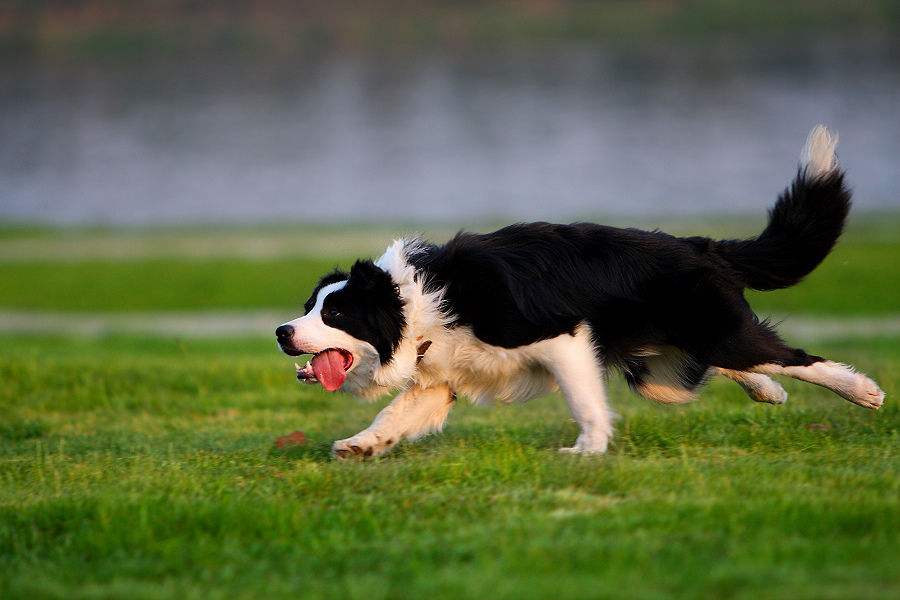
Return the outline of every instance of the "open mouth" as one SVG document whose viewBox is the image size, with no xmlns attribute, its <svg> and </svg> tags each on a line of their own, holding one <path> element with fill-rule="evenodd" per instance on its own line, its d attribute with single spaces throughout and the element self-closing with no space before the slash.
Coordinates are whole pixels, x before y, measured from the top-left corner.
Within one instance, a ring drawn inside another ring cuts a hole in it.
<svg viewBox="0 0 900 600">
<path fill-rule="evenodd" d="M 342 348 L 329 348 L 316 353 L 308 363 L 302 367 L 295 363 L 298 380 L 308 383 L 319 383 L 328 391 L 335 391 L 342 386 L 346 378 L 348 370 L 352 367 L 354 359 L 353 354 Z"/>
</svg>

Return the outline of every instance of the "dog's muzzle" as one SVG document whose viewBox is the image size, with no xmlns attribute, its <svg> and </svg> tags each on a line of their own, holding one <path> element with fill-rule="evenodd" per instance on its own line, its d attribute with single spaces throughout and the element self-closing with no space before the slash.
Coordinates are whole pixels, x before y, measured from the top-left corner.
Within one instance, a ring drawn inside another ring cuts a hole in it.
<svg viewBox="0 0 900 600">
<path fill-rule="evenodd" d="M 276 339 L 282 351 L 291 356 L 298 356 L 304 353 L 296 348 L 293 343 L 294 329 L 292 325 L 282 325 L 275 329 L 275 333 Z"/>
</svg>

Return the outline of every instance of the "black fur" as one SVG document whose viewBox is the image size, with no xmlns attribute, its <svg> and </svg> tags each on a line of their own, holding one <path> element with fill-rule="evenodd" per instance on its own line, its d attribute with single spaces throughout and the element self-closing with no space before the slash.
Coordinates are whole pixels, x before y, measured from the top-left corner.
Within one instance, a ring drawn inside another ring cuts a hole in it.
<svg viewBox="0 0 900 600">
<path fill-rule="evenodd" d="M 381 364 L 389 362 L 401 339 L 405 321 L 400 293 L 389 274 L 374 265 L 372 261 L 356 261 L 348 274 L 337 271 L 324 276 L 306 304 L 307 313 L 314 306 L 318 292 L 324 286 L 340 281 L 348 281 L 344 287 L 327 295 L 322 305 L 321 318 L 326 325 L 340 329 L 358 339 L 369 342 L 377 350 Z"/>
<path fill-rule="evenodd" d="M 707 378 L 708 365 L 699 364 L 690 354 L 680 354 L 673 356 L 671 354 L 665 358 L 671 363 L 677 378 L 677 385 L 685 390 L 692 391 L 704 383 Z M 649 358 L 638 356 L 625 356 L 618 364 L 622 371 L 628 386 L 638 393 L 648 393 L 643 388 L 644 383 L 653 376 L 652 364 Z"/>
<path fill-rule="evenodd" d="M 511 225 L 490 234 L 459 233 L 444 246 L 428 245 L 411 252 L 410 261 L 432 288 L 444 288 L 447 309 L 455 316 L 455 326 L 470 326 L 476 338 L 493 345 L 511 348 L 572 332 L 580 322 L 588 322 L 598 351 L 604 361 L 623 367 L 632 386 L 640 386 L 647 362 L 639 356 L 645 348 L 678 348 L 684 356 L 681 383 L 688 390 L 700 384 L 709 366 L 743 370 L 760 364 L 807 365 L 822 359 L 786 345 L 768 324 L 758 319 L 743 296 L 744 288 L 773 289 L 795 284 L 823 260 L 840 235 L 851 199 L 840 172 L 818 179 L 808 179 L 802 170 L 771 211 L 769 225 L 759 237 L 746 241 L 717 241 L 702 237 L 679 238 L 661 232 L 623 229 L 587 223 L 564 225 L 541 223 Z"/>
<path fill-rule="evenodd" d="M 770 290 L 788 287 L 796 284 L 822 262 L 832 249 L 841 234 L 850 206 L 851 193 L 844 184 L 844 175 L 839 169 L 824 177 L 811 178 L 801 169 L 789 189 L 785 190 L 769 213 L 769 224 L 756 239 L 737 241 L 731 240 L 718 242 L 718 250 L 734 267 L 747 287 L 759 290 Z"/>
<path fill-rule="evenodd" d="M 321 277 L 318 283 L 305 303 L 304 306 L 305 313 L 309 313 L 315 305 L 319 291 L 324 287 L 333 283 L 348 280 L 349 274 L 337 268 L 336 267 L 333 271 Z"/>
</svg>

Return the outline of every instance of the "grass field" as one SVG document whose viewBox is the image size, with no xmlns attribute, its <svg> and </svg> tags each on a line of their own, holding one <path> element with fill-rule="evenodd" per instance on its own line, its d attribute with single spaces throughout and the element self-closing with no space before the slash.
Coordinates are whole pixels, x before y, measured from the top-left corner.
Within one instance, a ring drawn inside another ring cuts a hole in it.
<svg viewBox="0 0 900 600">
<path fill-rule="evenodd" d="M 791 397 L 785 406 L 755 405 L 731 382 L 715 380 L 692 406 L 660 407 L 630 395 L 617 377 L 610 384 L 619 432 L 608 456 L 590 458 L 559 455 L 555 449 L 573 442 L 577 430 L 558 395 L 520 406 L 474 407 L 459 402 L 444 433 L 368 462 L 336 463 L 329 458 L 329 443 L 362 429 L 380 407 L 294 384 L 292 362 L 277 353 L 267 331 L 255 337 L 205 339 L 117 336 L 0 335 L 0 598 L 233 598 L 271 596 L 366 598 L 444 597 L 559 598 L 618 597 L 893 598 L 900 596 L 900 454 L 900 413 L 894 400 L 900 381 L 900 338 L 890 334 L 815 343 L 806 349 L 856 365 L 879 381 L 888 396 L 885 408 L 874 414 L 806 383 L 783 382 Z M 46 253 L 60 238 L 51 231 L 0 232 L 0 311 L 54 310 L 77 316 L 85 311 L 292 308 L 301 302 L 316 270 L 347 258 L 337 244 L 333 259 L 280 250 L 262 257 L 219 255 L 200 260 L 138 253 L 125 258 Z M 799 287 L 756 299 L 765 310 L 843 316 L 897 316 L 900 232 L 885 227 L 853 231 L 820 271 Z M 279 451 L 273 440 L 296 429 L 305 431 L 309 443 Z M 47 241 L 34 259 L 12 252 L 37 238 Z"/>
<path fill-rule="evenodd" d="M 357 256 L 378 256 L 393 237 L 415 229 L 410 227 L 398 229 L 362 230 L 354 228 L 348 232 L 326 228 L 276 229 L 251 232 L 187 231 L 115 233 L 88 231 L 61 234 L 41 229 L 0 228 L 0 309 L 95 311 L 122 311 L 275 308 L 291 311 L 302 305 L 321 273 L 337 265 L 348 267 Z M 896 315 L 900 308 L 900 217 L 891 216 L 854 223 L 829 259 L 799 286 L 774 292 L 749 294 L 754 306 L 763 313 L 799 312 L 822 315 Z M 721 237 L 745 237 L 762 230 L 762 220 L 751 219 L 749 224 L 682 223 L 662 225 L 666 230 L 685 235 L 706 234 Z M 425 233 L 437 241 L 448 239 L 451 227 Z"/>
</svg>

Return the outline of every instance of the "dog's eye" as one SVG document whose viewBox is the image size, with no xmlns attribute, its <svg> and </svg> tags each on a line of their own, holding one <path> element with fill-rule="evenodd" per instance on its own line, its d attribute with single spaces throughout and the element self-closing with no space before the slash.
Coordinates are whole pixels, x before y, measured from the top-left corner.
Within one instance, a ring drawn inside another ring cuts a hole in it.
<svg viewBox="0 0 900 600">
<path fill-rule="evenodd" d="M 327 309 L 325 313 L 328 318 L 334 319 L 340 317 L 341 315 L 340 311 L 336 309 L 332 308 L 328 309 Z"/>
</svg>

